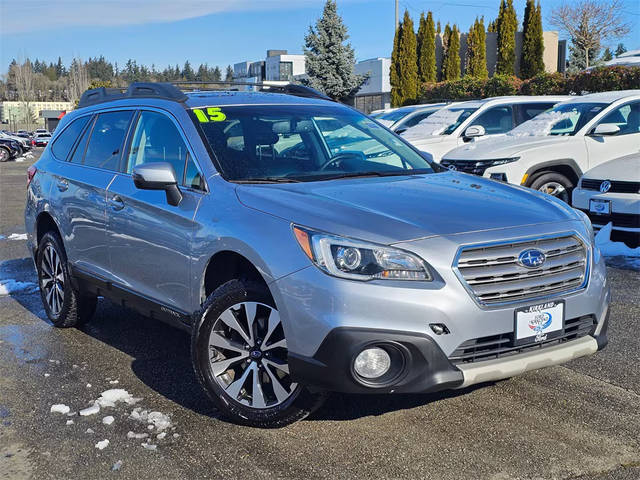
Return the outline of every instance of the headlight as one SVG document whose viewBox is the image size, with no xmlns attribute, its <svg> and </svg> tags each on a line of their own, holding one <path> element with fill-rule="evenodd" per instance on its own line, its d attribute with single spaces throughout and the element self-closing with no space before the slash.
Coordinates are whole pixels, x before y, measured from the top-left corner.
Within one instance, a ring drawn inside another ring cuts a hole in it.
<svg viewBox="0 0 640 480">
<path fill-rule="evenodd" d="M 432 277 L 425 261 L 413 254 L 399 249 L 322 233 L 299 227 L 294 225 L 293 229 L 295 237 L 304 252 L 314 264 L 327 273 L 337 277 L 363 281 L 378 279 L 393 280 L 406 280 L 431 281 Z"/>
<path fill-rule="evenodd" d="M 506 164 L 514 162 L 520 159 L 520 157 L 509 157 L 511 158 L 506 158 L 490 160 L 489 160 L 485 162 L 490 163 L 490 167 L 492 167 Z M 481 161 L 476 164 L 476 166 L 480 166 L 482 165 L 478 165 L 484 163 Z"/>
</svg>

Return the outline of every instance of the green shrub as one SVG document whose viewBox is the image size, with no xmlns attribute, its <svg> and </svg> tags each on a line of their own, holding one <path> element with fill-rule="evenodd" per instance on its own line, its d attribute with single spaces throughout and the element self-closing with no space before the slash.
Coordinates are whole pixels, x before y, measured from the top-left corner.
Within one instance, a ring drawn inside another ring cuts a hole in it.
<svg viewBox="0 0 640 480">
<path fill-rule="evenodd" d="M 488 97 L 518 95 L 522 82 L 521 80 L 513 76 L 497 74 L 487 80 L 483 90 L 483 96 Z"/>
<path fill-rule="evenodd" d="M 524 81 L 520 90 L 519 94 L 524 95 L 556 95 L 569 93 L 570 87 L 563 74 L 557 73 L 541 73 L 528 80 Z"/>
</svg>

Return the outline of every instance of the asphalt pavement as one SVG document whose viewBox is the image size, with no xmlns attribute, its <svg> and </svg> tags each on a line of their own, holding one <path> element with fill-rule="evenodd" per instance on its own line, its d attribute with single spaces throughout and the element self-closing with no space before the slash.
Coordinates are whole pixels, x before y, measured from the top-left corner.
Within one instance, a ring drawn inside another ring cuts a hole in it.
<svg viewBox="0 0 640 480">
<path fill-rule="evenodd" d="M 0 164 L 0 280 L 21 282 L 12 294 L 0 296 L 0 479 L 61 479 L 150 478 L 169 479 L 312 478 L 539 479 L 640 479 L 640 271 L 613 267 L 608 271 L 613 293 L 609 347 L 593 356 L 503 381 L 464 390 L 427 395 L 380 396 L 332 395 L 325 406 L 308 419 L 282 429 L 263 430 L 237 426 L 220 419 L 196 381 L 189 360 L 189 335 L 101 300 L 93 321 L 81 329 L 57 330 L 47 321 L 35 285 L 35 274 L 23 240 L 13 235 L 24 233 L 23 217 L 26 171 L 32 161 Z M 135 399 L 103 407 L 99 413 L 83 416 L 76 413 L 94 403 L 104 391 L 124 388 Z M 171 420 L 150 427 L 138 417 L 156 411 L 155 418 Z M 69 414 L 50 412 L 55 404 L 69 406 Z M 110 415 L 114 423 L 102 423 Z"/>
</svg>

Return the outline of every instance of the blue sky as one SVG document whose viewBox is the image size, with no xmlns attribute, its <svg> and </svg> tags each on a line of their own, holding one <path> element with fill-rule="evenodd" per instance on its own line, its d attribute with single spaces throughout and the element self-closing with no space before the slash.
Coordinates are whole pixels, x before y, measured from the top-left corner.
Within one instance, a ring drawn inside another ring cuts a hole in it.
<svg viewBox="0 0 640 480">
<path fill-rule="evenodd" d="M 224 66 L 245 60 L 263 59 L 267 48 L 286 49 L 293 53 L 301 53 L 305 32 L 321 13 L 324 0 L 0 0 L 0 71 L 4 70 L 12 58 L 38 58 L 54 62 L 59 55 L 67 65 L 73 57 L 87 58 L 101 55 L 122 65 L 129 58 L 136 59 L 139 63 L 163 68 L 168 65 L 183 64 L 187 59 L 196 66 L 201 63 Z M 349 30 L 358 60 L 390 55 L 394 29 L 394 0 L 338 0 L 339 10 Z M 449 1 L 400 0 L 401 15 L 406 7 L 416 21 L 421 10 L 431 10 L 443 24 L 456 22 L 464 32 L 478 15 L 490 20 L 496 16 L 499 0 L 457 0 Z M 622 40 L 629 49 L 640 49 L 640 1 L 624 0 L 626 16 L 632 27 L 631 33 Z M 554 29 L 546 22 L 551 9 L 564 0 L 542 0 L 543 17 L 546 29 Z M 523 15 L 525 0 L 515 0 L 520 23 Z"/>
</svg>

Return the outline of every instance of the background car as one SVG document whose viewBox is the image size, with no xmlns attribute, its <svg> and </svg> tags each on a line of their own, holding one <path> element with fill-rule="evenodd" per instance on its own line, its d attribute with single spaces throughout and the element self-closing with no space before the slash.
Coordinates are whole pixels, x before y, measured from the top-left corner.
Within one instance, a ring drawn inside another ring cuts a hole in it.
<svg viewBox="0 0 640 480">
<path fill-rule="evenodd" d="M 571 192 L 583 172 L 604 162 L 640 151 L 640 90 L 597 93 L 575 97 L 557 105 L 551 110 L 519 126 L 504 136 L 477 143 L 471 143 L 451 151 L 445 155 L 441 163 L 446 167 L 511 183 L 523 185 L 558 197 L 567 202 L 571 200 Z"/>
<path fill-rule="evenodd" d="M 572 205 L 587 214 L 592 222 L 593 228 L 597 230 L 612 222 L 612 241 L 623 241 L 633 248 L 640 245 L 640 154 L 636 153 L 631 155 L 615 159 L 601 164 L 587 171 L 581 178 L 573 193 Z"/>
<path fill-rule="evenodd" d="M 446 103 L 436 103 L 438 104 L 416 105 L 402 107 L 383 113 L 376 117 L 376 120 L 389 128 L 396 133 L 401 134 L 411 127 L 419 123 L 429 116 L 447 105 Z"/>
<path fill-rule="evenodd" d="M 36 133 L 33 138 L 32 143 L 32 145 L 39 146 L 46 146 L 49 142 L 51 138 L 51 134 L 49 133 Z"/>
<path fill-rule="evenodd" d="M 11 134 L 4 132 L 0 132 L 0 138 L 17 141 L 20 145 L 20 151 L 19 155 L 31 149 L 31 143 L 30 139 L 16 134 Z"/>
<path fill-rule="evenodd" d="M 21 154 L 22 150 L 18 141 L 9 139 L 0 138 L 0 162 L 5 162 L 17 157 Z"/>
<path fill-rule="evenodd" d="M 504 134 L 526 121 L 551 108 L 556 104 L 570 97 L 564 96 L 516 96 L 512 97 L 496 97 L 475 101 L 464 102 L 447 106 L 407 130 L 402 134 L 404 138 L 420 150 L 427 152 L 438 162 L 449 151 L 474 139 L 495 135 Z"/>
</svg>

